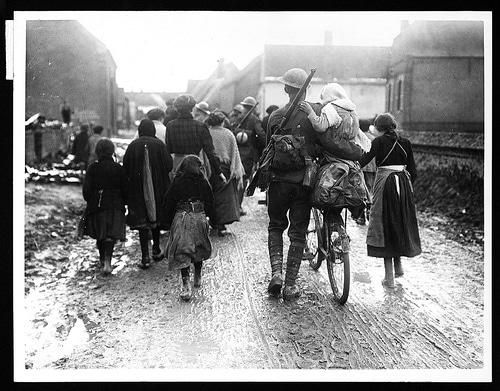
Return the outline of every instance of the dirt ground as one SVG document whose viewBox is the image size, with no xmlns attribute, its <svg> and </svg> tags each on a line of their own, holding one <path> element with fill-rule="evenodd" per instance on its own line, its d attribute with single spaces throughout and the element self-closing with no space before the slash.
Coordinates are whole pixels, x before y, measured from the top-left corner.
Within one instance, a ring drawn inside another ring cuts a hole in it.
<svg viewBox="0 0 500 391">
<path fill-rule="evenodd" d="M 263 193 L 245 199 L 244 206 L 248 213 L 241 221 L 228 226 L 230 234 L 223 238 L 212 236 L 213 254 L 204 264 L 202 288 L 196 288 L 192 302 L 179 300 L 180 277 L 167 269 L 166 261 L 156 263 L 148 270 L 139 269 L 140 252 L 137 232 L 127 230 L 127 242 L 116 245 L 113 262 L 113 275 L 106 277 L 100 275 L 97 250 L 92 239 L 74 240 L 75 227 L 84 206 L 80 185 L 42 185 L 27 183 L 25 195 L 25 276 L 15 287 L 22 297 L 24 310 L 16 325 L 17 337 L 21 339 L 15 354 L 23 365 L 18 375 L 23 379 L 32 379 L 48 372 L 53 380 L 69 377 L 73 380 L 89 381 L 86 370 L 96 371 L 104 380 L 183 380 L 188 372 L 180 371 L 197 369 L 196 376 L 206 379 L 245 381 L 265 380 L 272 370 L 297 369 L 301 379 L 358 381 L 361 373 L 364 381 L 392 379 L 410 381 L 455 380 L 487 377 L 490 357 L 487 296 L 485 290 L 485 262 L 483 245 L 462 244 L 449 238 L 445 220 L 438 216 L 419 215 L 423 253 L 417 257 L 403 260 L 405 273 L 394 290 L 384 289 L 380 282 L 383 276 L 383 261 L 367 257 L 365 241 L 367 226 L 358 226 L 349 218 L 348 231 L 351 238 L 351 288 L 348 302 L 343 306 L 333 301 L 325 264 L 316 272 L 304 260 L 298 278 L 304 292 L 298 300 L 289 302 L 269 297 L 266 290 L 270 275 L 267 247 L 267 208 L 257 203 Z M 290 380 L 296 371 L 274 371 L 272 379 Z M 168 241 L 163 233 L 162 244 Z"/>
</svg>

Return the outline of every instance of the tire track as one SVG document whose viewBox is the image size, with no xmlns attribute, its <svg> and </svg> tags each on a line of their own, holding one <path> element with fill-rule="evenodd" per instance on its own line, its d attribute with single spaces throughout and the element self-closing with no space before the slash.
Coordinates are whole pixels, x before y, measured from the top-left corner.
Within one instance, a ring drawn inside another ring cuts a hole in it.
<svg viewBox="0 0 500 391">
<path fill-rule="evenodd" d="M 275 369 L 279 369 L 280 367 L 279 362 L 275 360 L 262 326 L 259 320 L 259 316 L 255 307 L 253 298 L 246 273 L 244 269 L 243 260 L 245 258 L 242 246 L 234 232 L 230 229 L 228 229 L 232 236 L 232 240 L 230 243 L 234 245 L 237 253 L 237 263 L 240 274 L 242 276 L 243 284 L 245 288 L 245 299 L 251 311 L 253 320 L 258 332 L 267 356 L 270 366 Z"/>
</svg>

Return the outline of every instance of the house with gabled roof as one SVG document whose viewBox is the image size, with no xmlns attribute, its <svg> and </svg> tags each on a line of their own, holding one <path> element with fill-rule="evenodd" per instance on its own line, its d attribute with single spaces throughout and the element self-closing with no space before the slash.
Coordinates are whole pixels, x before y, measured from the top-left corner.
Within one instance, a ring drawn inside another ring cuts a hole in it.
<svg viewBox="0 0 500 391">
<path fill-rule="evenodd" d="M 350 97 L 359 107 L 358 115 L 362 118 L 372 118 L 384 108 L 386 82 L 390 47 L 357 47 L 333 46 L 327 41 L 326 45 L 265 45 L 263 53 L 252 60 L 243 70 L 239 71 L 233 67 L 229 68 L 220 64 L 218 68 L 208 79 L 192 84 L 188 84 L 188 91 L 199 101 L 203 100 L 210 104 L 211 109 L 216 107 L 229 112 L 233 106 L 248 96 L 254 96 L 259 102 L 258 113 L 263 114 L 270 104 L 281 106 L 287 102 L 287 96 L 283 90 L 283 85 L 278 80 L 289 68 L 298 67 L 310 72 L 311 67 L 317 69 L 307 94 L 307 101 L 319 101 L 320 91 L 325 84 L 335 82 L 342 84 Z"/>
</svg>

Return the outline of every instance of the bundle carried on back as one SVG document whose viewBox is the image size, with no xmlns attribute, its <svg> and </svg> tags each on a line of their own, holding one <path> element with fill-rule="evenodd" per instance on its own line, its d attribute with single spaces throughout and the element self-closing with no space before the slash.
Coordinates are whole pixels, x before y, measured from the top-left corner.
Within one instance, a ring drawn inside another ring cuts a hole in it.
<svg viewBox="0 0 500 391">
<path fill-rule="evenodd" d="M 365 207 L 369 195 L 366 189 L 363 173 L 359 164 L 354 161 L 341 159 L 331 156 L 326 156 L 327 163 L 321 166 L 317 174 L 316 180 L 312 191 L 310 197 L 311 204 L 315 207 L 323 209 L 332 208 L 347 208 L 355 215 L 359 214 Z"/>
</svg>

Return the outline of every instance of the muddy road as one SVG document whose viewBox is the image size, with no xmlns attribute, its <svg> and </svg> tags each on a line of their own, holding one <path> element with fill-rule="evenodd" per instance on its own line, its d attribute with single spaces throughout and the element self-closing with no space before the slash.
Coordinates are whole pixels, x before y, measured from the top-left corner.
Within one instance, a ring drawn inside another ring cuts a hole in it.
<svg viewBox="0 0 500 391">
<path fill-rule="evenodd" d="M 228 226 L 229 235 L 222 238 L 212 235 L 213 257 L 204 262 L 202 288 L 194 288 L 194 297 L 189 303 L 179 300 L 180 278 L 177 273 L 169 272 L 165 261 L 155 262 L 149 270 L 139 270 L 140 252 L 136 231 L 127 231 L 127 241 L 115 247 L 112 276 L 102 277 L 99 270 L 97 249 L 92 239 L 77 241 L 73 238 L 78 216 L 84 205 L 79 186 L 40 185 L 30 183 L 26 186 L 25 225 L 25 273 L 14 286 L 23 301 L 24 313 L 17 315 L 15 357 L 22 366 L 20 377 L 28 379 L 51 370 L 57 378 L 71 372 L 71 379 L 88 381 L 88 376 L 68 370 L 106 370 L 103 375 L 112 380 L 116 370 L 121 370 L 118 380 L 137 379 L 150 380 L 153 372 L 163 380 L 182 380 L 187 375 L 179 369 L 201 369 L 206 378 L 212 376 L 211 370 L 297 369 L 304 380 L 327 375 L 326 379 L 359 380 L 359 372 L 334 370 L 389 370 L 362 373 L 364 382 L 381 375 L 386 381 L 391 370 L 465 370 L 468 377 L 483 373 L 489 348 L 485 346 L 485 321 L 484 254 L 482 245 L 462 245 L 452 240 L 427 217 L 420 225 L 423 254 L 412 259 L 402 258 L 406 274 L 397 280 L 397 289 L 389 290 L 382 287 L 383 261 L 366 256 L 365 238 L 367 226 L 358 226 L 349 218 L 348 231 L 351 238 L 351 290 L 347 303 L 342 306 L 333 301 L 325 264 L 316 272 L 304 261 L 298 274 L 303 293 L 299 299 L 289 302 L 269 297 L 266 290 L 270 275 L 267 247 L 267 208 L 256 201 L 264 197 L 263 192 L 245 199 L 244 207 L 249 213 L 238 222 Z M 224 380 L 259 381 L 270 372 L 225 371 Z M 396 371 L 407 380 L 429 381 L 432 371 Z M 290 372 L 279 370 L 276 379 L 290 380 Z M 162 244 L 168 241 L 162 233 Z"/>
</svg>

